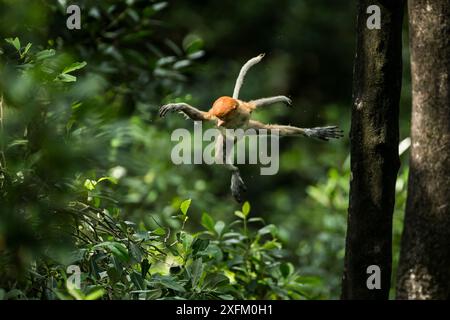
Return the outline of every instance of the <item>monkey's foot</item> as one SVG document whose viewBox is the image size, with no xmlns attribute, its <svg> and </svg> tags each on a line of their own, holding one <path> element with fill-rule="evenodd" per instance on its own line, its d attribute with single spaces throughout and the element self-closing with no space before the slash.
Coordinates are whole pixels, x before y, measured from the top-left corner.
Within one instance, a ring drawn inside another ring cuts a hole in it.
<svg viewBox="0 0 450 320">
<path fill-rule="evenodd" d="M 247 189 L 244 182 L 241 177 L 238 171 L 232 173 L 231 182 L 231 187 L 230 185 L 231 192 L 233 196 L 237 202 L 242 203 L 243 201 L 243 193 L 245 193 Z"/>
<path fill-rule="evenodd" d="M 308 137 L 312 137 L 327 141 L 330 139 L 338 139 L 342 137 L 343 137 L 343 130 L 336 126 L 329 126 L 325 127 L 317 127 L 308 129 L 307 128 L 305 132 Z"/>
<path fill-rule="evenodd" d="M 160 117 L 164 117 L 167 113 L 172 112 L 180 111 L 182 109 L 183 105 L 182 103 L 169 103 L 171 104 L 167 104 L 160 107 L 159 111 L 159 115 Z"/>
</svg>

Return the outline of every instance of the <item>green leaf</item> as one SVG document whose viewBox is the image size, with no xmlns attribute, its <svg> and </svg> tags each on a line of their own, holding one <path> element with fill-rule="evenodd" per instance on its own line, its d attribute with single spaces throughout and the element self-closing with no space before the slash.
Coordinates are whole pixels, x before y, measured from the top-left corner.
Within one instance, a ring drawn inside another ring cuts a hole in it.
<svg viewBox="0 0 450 320">
<path fill-rule="evenodd" d="M 129 275 L 130 277 L 130 279 L 137 289 L 141 290 L 145 289 L 144 280 L 138 272 L 134 271 Z"/>
<path fill-rule="evenodd" d="M 126 248 L 123 244 L 115 242 L 113 242 L 108 246 L 111 251 L 116 257 L 124 262 L 125 262 L 129 261 L 129 257 L 128 252 Z"/>
<path fill-rule="evenodd" d="M 101 288 L 99 288 L 94 291 L 86 296 L 85 299 L 86 300 L 96 300 L 102 297 L 105 293 L 105 291 Z"/>
<path fill-rule="evenodd" d="M 12 39 L 14 38 L 6 38 L 5 41 L 10 44 L 14 46 L 17 51 L 20 51 L 21 46 L 19 38 L 15 37 L 17 38 Z"/>
<path fill-rule="evenodd" d="M 198 59 L 204 56 L 205 52 L 206 51 L 200 50 L 198 51 L 197 51 L 188 55 L 187 57 L 192 60 Z"/>
<path fill-rule="evenodd" d="M 94 190 L 97 183 L 95 180 L 87 179 L 86 179 L 84 183 L 84 187 L 88 190 L 90 191 Z"/>
<path fill-rule="evenodd" d="M 81 290 L 69 287 L 67 287 L 67 290 L 70 295 L 77 300 L 83 300 L 86 298 Z"/>
<path fill-rule="evenodd" d="M 198 252 L 204 251 L 207 248 L 209 244 L 209 240 L 205 239 L 202 239 L 199 238 L 195 239 L 192 245 L 193 254 L 195 255 Z"/>
<path fill-rule="evenodd" d="M 168 4 L 168 2 L 166 1 L 162 2 L 159 2 L 152 5 L 152 7 L 155 11 L 159 11 L 165 8 Z"/>
<path fill-rule="evenodd" d="M 213 232 L 214 232 L 214 221 L 212 217 L 207 213 L 206 212 L 202 214 L 201 221 L 202 226 L 204 226 L 208 231 Z"/>
<path fill-rule="evenodd" d="M 242 212 L 245 217 L 247 217 L 250 211 L 250 205 L 248 201 L 244 202 L 244 203 L 242 207 Z"/>
<path fill-rule="evenodd" d="M 24 146 L 28 144 L 28 140 L 23 139 L 13 140 L 10 144 L 9 143 L 7 147 L 9 148 L 17 146 Z"/>
<path fill-rule="evenodd" d="M 31 43 L 28 43 L 21 53 L 20 52 L 20 57 L 23 58 L 25 57 L 32 45 Z"/>
<path fill-rule="evenodd" d="M 153 231 L 151 232 L 154 234 L 160 236 L 162 236 L 166 234 L 166 232 L 163 228 L 159 227 Z"/>
<path fill-rule="evenodd" d="M 59 76 L 58 74 L 57 80 L 64 82 L 75 82 L 77 79 L 78 78 L 74 76 L 69 74 L 60 74 Z"/>
<path fill-rule="evenodd" d="M 143 254 L 140 247 L 134 243 L 132 242 L 130 242 L 130 251 L 131 255 L 134 259 L 135 261 L 139 263 L 142 261 L 143 255 Z"/>
<path fill-rule="evenodd" d="M 255 217 L 248 219 L 249 224 L 250 223 L 255 222 L 259 222 L 263 224 L 265 224 L 265 223 L 264 219 L 263 219 L 259 217 Z"/>
<path fill-rule="evenodd" d="M 184 253 L 188 253 L 193 241 L 193 237 L 191 234 L 183 232 L 181 235 L 181 238 L 183 246 Z"/>
<path fill-rule="evenodd" d="M 183 286 L 174 281 L 172 277 L 161 277 L 156 281 L 165 287 L 169 288 L 176 291 L 182 292 L 186 292 L 186 291 Z"/>
<path fill-rule="evenodd" d="M 49 49 L 47 50 L 43 50 L 37 53 L 36 56 L 36 60 L 38 61 L 46 59 L 55 55 L 56 53 L 54 49 Z"/>
<path fill-rule="evenodd" d="M 120 260 L 124 262 L 128 262 L 130 258 L 128 252 L 127 248 L 122 244 L 117 242 L 105 242 L 98 244 L 93 247 L 94 249 L 96 248 L 105 247 L 110 250 L 112 254 Z"/>
<path fill-rule="evenodd" d="M 192 288 L 196 287 L 197 284 L 203 272 L 203 267 L 202 258 L 201 258 L 194 261 L 191 266 L 191 270 L 192 278 L 191 277 Z"/>
<path fill-rule="evenodd" d="M 263 249 L 269 250 L 276 249 L 281 249 L 281 244 L 275 240 L 272 240 L 267 242 L 263 245 Z"/>
<path fill-rule="evenodd" d="M 181 69 L 187 67 L 191 65 L 191 62 L 192 61 L 184 59 L 186 60 L 181 60 L 176 62 L 175 64 L 174 62 L 173 68 L 176 69 Z"/>
<path fill-rule="evenodd" d="M 294 273 L 294 266 L 290 263 L 282 263 L 279 268 L 280 268 L 280 271 L 283 277 L 285 278 Z"/>
<path fill-rule="evenodd" d="M 213 274 L 211 273 L 207 275 L 204 281 L 204 286 L 212 289 L 215 288 L 225 285 L 230 283 L 229 278 L 223 274 Z"/>
<path fill-rule="evenodd" d="M 182 45 L 183 45 L 183 49 L 189 54 L 191 54 L 200 50 L 201 50 L 204 44 L 203 40 L 197 35 L 193 34 L 188 34 L 184 39 Z"/>
<path fill-rule="evenodd" d="M 134 290 L 129 292 L 132 294 L 146 294 L 146 299 L 150 300 L 154 300 L 160 298 L 162 294 L 162 290 L 160 289 L 152 289 L 148 290 Z"/>
<path fill-rule="evenodd" d="M 109 181 L 114 184 L 117 184 L 118 182 L 116 178 L 110 176 L 107 176 L 103 177 L 97 180 L 97 184 L 98 183 L 102 181 Z"/>
<path fill-rule="evenodd" d="M 232 284 L 236 284 L 236 274 L 233 272 L 229 270 L 225 269 L 224 271 L 224 275 L 229 279 L 231 285 Z"/>
<path fill-rule="evenodd" d="M 246 216 L 240 211 L 235 211 L 234 214 L 238 217 L 242 219 L 246 219 Z"/>
<path fill-rule="evenodd" d="M 186 215 L 191 203 L 191 199 L 186 199 L 188 200 L 185 200 L 181 203 L 180 208 L 180 209 L 184 216 L 185 215 Z"/>
<path fill-rule="evenodd" d="M 223 231 L 225 227 L 225 223 L 223 221 L 219 221 L 215 224 L 214 228 L 216 232 L 219 236 L 219 237 L 221 236 Z"/>
<path fill-rule="evenodd" d="M 76 62 L 67 67 L 64 68 L 62 72 L 62 74 L 64 74 L 69 73 L 73 71 L 78 70 L 86 66 L 88 64 L 84 61 L 82 62 Z"/>
<path fill-rule="evenodd" d="M 82 102 L 77 102 L 73 103 L 71 107 L 73 109 L 71 110 L 75 110 L 82 106 Z"/>
<path fill-rule="evenodd" d="M 258 233 L 259 235 L 272 234 L 272 236 L 276 236 L 278 230 L 276 226 L 272 224 L 270 224 L 258 230 Z"/>
</svg>

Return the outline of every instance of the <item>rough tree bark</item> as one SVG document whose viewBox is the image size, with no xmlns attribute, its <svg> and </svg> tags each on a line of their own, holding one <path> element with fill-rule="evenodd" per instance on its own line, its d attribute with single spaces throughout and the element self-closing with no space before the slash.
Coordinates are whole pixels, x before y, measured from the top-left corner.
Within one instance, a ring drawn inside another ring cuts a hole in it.
<svg viewBox="0 0 450 320">
<path fill-rule="evenodd" d="M 354 66 L 353 101 L 350 138 L 351 144 L 351 175 L 345 262 L 342 284 L 342 299 L 387 299 L 390 287 L 392 251 L 392 218 L 395 199 L 395 184 L 399 166 L 398 144 L 399 140 L 398 125 L 399 101 L 401 89 L 402 69 L 402 22 L 405 2 L 401 0 L 359 0 L 357 11 L 357 45 Z M 378 5 L 381 10 L 381 29 L 369 30 L 365 24 L 369 15 L 365 12 L 370 5 Z M 367 269 L 369 265 L 377 265 L 381 271 L 381 289 L 369 290 L 366 284 L 368 278 Z"/>
<path fill-rule="evenodd" d="M 402 299 L 450 299 L 450 90 L 449 86 L 450 54 L 450 1 L 413 0 L 408 3 L 410 22 L 410 35 L 413 100 L 411 135 L 412 142 L 408 188 L 408 194 L 398 273 L 397 298 Z"/>
</svg>

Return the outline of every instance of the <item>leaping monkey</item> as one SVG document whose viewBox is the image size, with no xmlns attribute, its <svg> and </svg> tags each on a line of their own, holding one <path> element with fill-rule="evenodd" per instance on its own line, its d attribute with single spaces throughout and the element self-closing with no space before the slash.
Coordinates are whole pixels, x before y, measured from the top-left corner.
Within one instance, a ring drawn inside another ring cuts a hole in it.
<svg viewBox="0 0 450 320">
<path fill-rule="evenodd" d="M 195 121 L 213 121 L 221 131 L 224 137 L 223 129 L 254 129 L 257 131 L 261 129 L 265 129 L 269 131 L 275 130 L 281 136 L 302 136 L 316 138 L 327 141 L 330 139 L 337 139 L 343 137 L 343 131 L 336 126 L 332 126 L 309 128 L 302 128 L 286 125 L 270 124 L 266 124 L 250 119 L 253 111 L 260 107 L 280 102 L 284 103 L 291 107 L 292 101 L 287 97 L 282 95 L 252 100 L 247 102 L 238 99 L 240 90 L 244 81 L 245 76 L 250 68 L 261 61 L 265 54 L 261 54 L 246 62 L 241 69 L 236 81 L 232 97 L 227 96 L 223 96 L 217 99 L 210 110 L 206 112 L 198 109 L 186 103 L 170 103 L 162 106 L 159 111 L 160 117 L 164 117 L 167 113 L 176 111 L 183 113 L 189 118 Z M 246 187 L 240 175 L 239 168 L 225 161 L 225 166 L 232 172 L 231 181 L 231 190 L 233 197 L 239 202 L 243 202 L 242 194 L 246 191 Z"/>
</svg>

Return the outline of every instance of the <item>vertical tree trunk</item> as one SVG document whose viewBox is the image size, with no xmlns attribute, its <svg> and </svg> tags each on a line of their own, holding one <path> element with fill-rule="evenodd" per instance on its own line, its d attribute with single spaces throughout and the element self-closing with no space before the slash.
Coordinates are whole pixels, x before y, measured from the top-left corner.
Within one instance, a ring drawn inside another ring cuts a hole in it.
<svg viewBox="0 0 450 320">
<path fill-rule="evenodd" d="M 449 87 L 450 53 L 450 1 L 411 0 L 409 4 L 411 56 L 413 99 L 411 134 L 412 143 L 407 201 L 398 275 L 397 298 L 402 299 L 450 299 L 450 91 Z"/>
<path fill-rule="evenodd" d="M 401 0 L 359 0 L 357 12 L 357 45 L 354 66 L 353 101 L 350 138 L 351 142 L 351 175 L 345 260 L 341 299 L 387 299 L 390 287 L 392 248 L 392 218 L 395 199 L 395 185 L 399 165 L 398 144 L 399 140 L 398 125 L 399 102 L 402 76 L 402 22 L 405 1 Z M 366 12 L 369 5 L 378 5 L 381 10 L 381 29 L 367 29 L 366 22 L 369 16 Z M 369 276 L 366 269 L 371 265 L 377 265 L 381 272 L 381 289 L 369 289 L 366 284 Z"/>
</svg>

